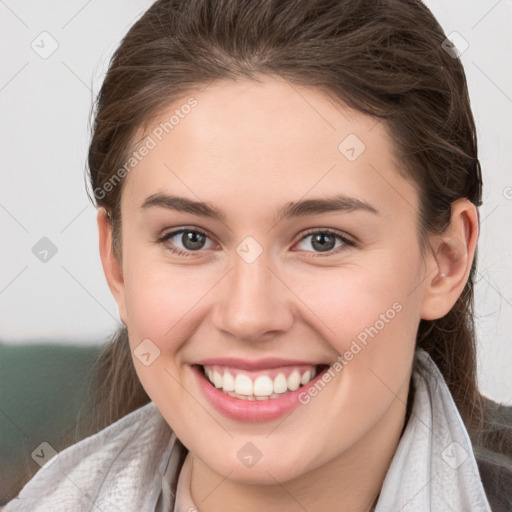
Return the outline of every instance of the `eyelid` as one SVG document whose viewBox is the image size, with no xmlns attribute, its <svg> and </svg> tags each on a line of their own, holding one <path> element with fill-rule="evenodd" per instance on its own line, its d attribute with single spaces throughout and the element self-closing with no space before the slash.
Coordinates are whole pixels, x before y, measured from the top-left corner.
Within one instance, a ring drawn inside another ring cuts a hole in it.
<svg viewBox="0 0 512 512">
<path fill-rule="evenodd" d="M 301 235 L 298 241 L 294 245 L 301 242 L 306 238 L 317 233 L 328 234 L 333 236 L 339 239 L 343 242 L 341 246 L 324 252 L 307 251 L 303 251 L 307 256 L 305 257 L 324 257 L 335 256 L 349 248 L 357 246 L 357 242 L 351 237 L 344 232 L 333 228 L 311 228 Z"/>
<path fill-rule="evenodd" d="M 308 236 L 318 233 L 326 233 L 334 235 L 338 237 L 345 243 L 348 245 L 356 245 L 356 240 L 345 232 L 332 228 L 311 228 L 303 233 L 298 241 L 301 241 Z"/>
<path fill-rule="evenodd" d="M 358 241 L 354 240 L 351 236 L 344 232 L 333 228 L 326 228 L 316 227 L 311 228 L 300 234 L 300 238 L 294 243 L 292 247 L 301 242 L 309 236 L 320 233 L 331 235 L 339 239 L 344 243 L 340 247 L 323 252 L 307 251 L 303 251 L 310 257 L 324 257 L 333 256 L 350 247 L 354 247 L 358 245 Z M 218 245 L 208 231 L 194 226 L 181 226 L 160 236 L 155 242 L 158 244 L 165 244 L 171 238 L 187 231 L 199 233 Z M 173 253 L 182 256 L 202 255 L 205 250 L 201 249 L 196 251 L 177 249 L 168 246 L 167 249 Z"/>
<path fill-rule="evenodd" d="M 177 228 L 170 231 L 166 232 L 160 236 L 154 241 L 157 243 L 164 243 L 175 236 L 184 232 L 196 232 L 206 237 L 215 243 L 214 238 L 209 232 L 201 228 L 194 226 L 182 226 Z M 190 252 L 201 252 L 199 251 L 187 251 Z"/>
</svg>

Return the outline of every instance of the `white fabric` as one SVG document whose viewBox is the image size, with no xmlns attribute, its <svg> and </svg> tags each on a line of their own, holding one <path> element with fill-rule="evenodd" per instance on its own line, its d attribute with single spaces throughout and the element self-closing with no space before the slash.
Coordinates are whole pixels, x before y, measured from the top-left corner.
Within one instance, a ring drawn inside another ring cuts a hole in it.
<svg viewBox="0 0 512 512">
<path fill-rule="evenodd" d="M 427 511 L 444 512 L 491 512 L 480 477 L 468 434 L 448 388 L 438 368 L 428 354 L 422 350 L 417 350 L 415 371 L 413 377 L 416 390 L 410 418 L 400 441 L 385 478 L 375 512 L 423 512 Z"/>
<path fill-rule="evenodd" d="M 62 451 L 50 466 L 40 470 L 15 499 L 4 508 L 3 512 L 25 511 L 38 512 L 96 511 L 101 512 L 187 512 L 193 505 L 190 496 L 190 456 L 184 463 L 185 472 L 179 473 L 176 505 L 170 484 L 176 479 L 185 452 L 154 404 L 150 402 L 102 431 Z M 468 435 L 449 391 L 438 369 L 425 351 L 417 350 L 413 377 L 416 389 L 411 415 L 385 479 L 375 512 L 491 512 L 480 478 Z"/>
<path fill-rule="evenodd" d="M 101 431 L 60 452 L 52 464 L 40 469 L 21 491 L 19 496 L 6 505 L 2 512 L 20 511 L 31 512 L 154 512 L 162 489 L 162 480 L 173 446 L 170 429 L 154 404 L 150 402 Z"/>
</svg>

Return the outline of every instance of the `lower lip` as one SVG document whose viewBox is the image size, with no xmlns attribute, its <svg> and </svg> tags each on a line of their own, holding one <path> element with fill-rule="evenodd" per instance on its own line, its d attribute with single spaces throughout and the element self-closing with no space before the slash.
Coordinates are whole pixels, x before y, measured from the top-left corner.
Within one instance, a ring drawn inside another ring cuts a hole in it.
<svg viewBox="0 0 512 512">
<path fill-rule="evenodd" d="M 192 365 L 191 367 L 197 379 L 199 386 L 207 398 L 211 403 L 219 412 L 232 419 L 245 422 L 264 422 L 277 419 L 289 413 L 301 403 L 298 398 L 301 393 L 308 392 L 308 388 L 313 387 L 318 379 L 322 377 L 323 373 L 327 370 L 321 372 L 307 384 L 294 391 L 289 391 L 278 398 L 262 400 L 249 400 L 239 399 L 226 394 L 218 389 L 204 376 L 201 368 L 196 365 Z"/>
</svg>

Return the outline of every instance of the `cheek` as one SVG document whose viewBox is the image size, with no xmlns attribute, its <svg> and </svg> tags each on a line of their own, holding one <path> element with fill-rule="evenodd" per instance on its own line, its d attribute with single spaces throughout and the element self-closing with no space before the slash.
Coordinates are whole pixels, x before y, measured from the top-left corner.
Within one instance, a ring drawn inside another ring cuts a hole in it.
<svg viewBox="0 0 512 512">
<path fill-rule="evenodd" d="M 133 257 L 126 261 L 125 287 L 127 318 L 130 345 L 134 364 L 138 377 L 147 394 L 166 418 L 171 427 L 179 427 L 180 418 L 184 417 L 183 404 L 187 404 L 189 399 L 184 391 L 182 384 L 186 379 L 182 362 L 181 350 L 197 322 L 198 305 L 213 285 L 205 276 L 198 275 L 192 268 L 174 266 L 139 256 L 134 253 Z M 152 362 L 146 366 L 139 355 L 149 352 Z"/>
<path fill-rule="evenodd" d="M 155 343 L 166 338 L 170 339 L 177 333 L 182 330 L 189 316 L 194 314 L 194 309 L 208 294 L 213 289 L 218 278 L 218 272 L 200 266 L 172 265 L 167 263 L 161 259 L 150 258 L 140 256 L 126 263 L 125 290 L 128 322 L 132 328 L 140 336 L 155 338 Z"/>
<path fill-rule="evenodd" d="M 420 273 L 420 260 L 412 250 L 406 257 L 398 250 L 378 257 L 364 265 L 335 269 L 326 269 L 313 275 L 304 273 L 296 283 L 298 294 L 314 315 L 309 316 L 325 339 L 342 358 L 344 387 L 347 394 L 346 400 L 357 397 L 367 406 L 381 394 L 389 393 L 389 388 L 397 392 L 408 372 L 415 345 L 416 332 L 420 317 L 420 304 L 418 290 L 414 290 Z M 381 380 L 388 386 L 382 385 Z"/>
<path fill-rule="evenodd" d="M 411 265 L 396 265 L 391 261 L 384 270 L 361 266 L 350 268 L 332 268 L 303 273 L 299 276 L 288 275 L 288 281 L 297 295 L 316 317 L 316 325 L 323 325 L 326 339 L 332 340 L 338 350 L 346 349 L 350 340 L 358 338 L 364 342 L 365 338 L 375 334 L 375 328 L 379 332 L 399 330 L 398 326 L 417 321 L 419 317 L 419 307 L 415 295 L 412 291 L 417 278 L 418 269 Z"/>
</svg>

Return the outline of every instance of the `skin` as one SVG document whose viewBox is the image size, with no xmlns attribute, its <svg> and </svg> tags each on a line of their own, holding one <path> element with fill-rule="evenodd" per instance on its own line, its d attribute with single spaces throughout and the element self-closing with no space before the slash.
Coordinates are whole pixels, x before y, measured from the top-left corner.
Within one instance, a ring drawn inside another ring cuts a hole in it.
<svg viewBox="0 0 512 512">
<path fill-rule="evenodd" d="M 319 90 L 289 84 L 281 79 L 262 77 L 262 81 L 216 82 L 193 94 L 199 104 L 128 175 L 121 194 L 122 258 L 112 252 L 112 234 L 103 209 L 98 212 L 101 257 L 106 278 L 129 332 L 132 352 L 144 339 L 151 339 L 161 353 L 149 367 L 134 357 L 134 364 L 143 387 L 192 456 L 191 495 L 199 511 L 368 510 L 377 497 L 400 437 L 404 421 L 417 329 L 420 319 L 441 318 L 451 309 L 468 279 L 478 235 L 477 209 L 464 198 L 453 203 L 452 221 L 446 232 L 429 240 L 433 250 L 421 254 L 417 226 L 418 196 L 414 184 L 398 174 L 392 141 L 383 123 L 335 103 Z M 188 366 L 203 358 L 230 356 L 254 360 L 269 356 L 332 364 L 361 333 L 397 302 L 403 307 L 315 398 L 277 421 L 247 424 L 224 417 L 205 399 Z M 369 202 L 379 213 L 361 210 L 329 212 L 275 221 L 276 212 L 288 202 L 329 196 L 343 194 Z M 158 207 L 140 208 L 146 198 L 156 193 L 173 194 L 204 202 L 226 211 L 225 222 Z M 338 230 L 357 243 L 352 247 L 337 239 L 336 246 L 324 254 L 304 232 L 312 228 Z M 209 235 L 200 251 L 187 249 L 180 234 L 158 244 L 159 237 L 183 227 L 205 231 Z M 367 146 L 355 161 L 349 161 L 337 147 L 352 132 Z M 236 253 L 237 246 L 249 235 L 264 249 L 250 265 Z M 249 469 L 236 456 L 247 442 L 254 443 L 263 457 Z M 156 119 L 164 120 L 187 99 L 170 105 Z M 191 254 L 179 257 L 168 249 L 173 246 Z"/>
</svg>

